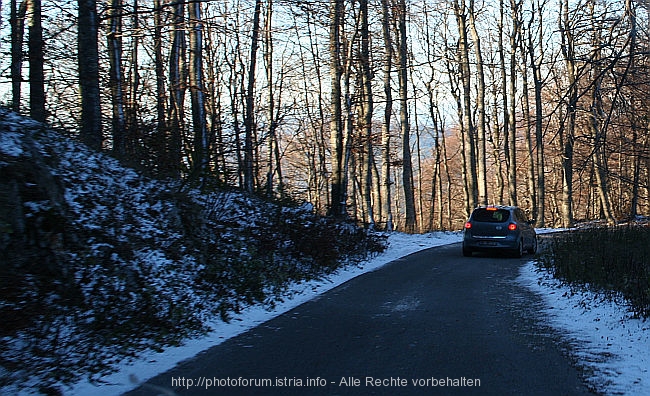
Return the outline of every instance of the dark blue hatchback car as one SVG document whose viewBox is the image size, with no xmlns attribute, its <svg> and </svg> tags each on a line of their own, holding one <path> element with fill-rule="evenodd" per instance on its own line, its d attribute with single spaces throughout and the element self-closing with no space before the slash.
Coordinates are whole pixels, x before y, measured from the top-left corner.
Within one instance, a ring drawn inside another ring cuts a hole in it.
<svg viewBox="0 0 650 396">
<path fill-rule="evenodd" d="M 476 208 L 465 225 L 463 243 L 463 256 L 470 256 L 476 251 L 490 251 L 501 250 L 511 252 L 517 257 L 522 257 L 524 252 L 535 253 L 537 249 L 537 236 L 533 225 L 535 221 L 529 221 L 526 215 L 518 206 L 482 206 Z"/>
</svg>

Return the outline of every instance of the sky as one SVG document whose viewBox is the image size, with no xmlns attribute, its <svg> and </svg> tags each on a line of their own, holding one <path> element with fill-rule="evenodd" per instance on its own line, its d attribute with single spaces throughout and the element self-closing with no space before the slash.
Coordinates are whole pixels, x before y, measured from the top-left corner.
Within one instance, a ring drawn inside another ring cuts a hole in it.
<svg viewBox="0 0 650 396">
<path fill-rule="evenodd" d="M 532 261 L 521 267 L 517 282 L 539 295 L 544 303 L 544 308 L 540 313 L 540 319 L 555 328 L 569 345 L 579 365 L 588 367 L 593 375 L 587 380 L 605 394 L 619 394 L 650 395 L 650 379 L 648 350 L 650 351 L 650 323 L 631 317 L 623 302 L 606 302 L 587 292 L 578 292 L 560 284 L 547 273 L 539 271 Z M 172 368 L 179 363 L 288 311 L 362 274 L 376 270 L 396 259 L 424 249 L 462 241 L 461 232 L 441 232 L 421 235 L 394 233 L 389 237 L 390 246 L 387 251 L 359 265 L 343 269 L 323 280 L 296 284 L 289 290 L 293 297 L 279 304 L 271 311 L 259 306 L 249 307 L 233 317 L 229 324 L 220 321 L 212 324 L 213 331 L 204 337 L 189 340 L 182 346 L 168 348 L 159 353 L 151 352 L 144 354 L 137 360 L 121 366 L 117 372 L 102 379 L 101 387 L 84 381 L 66 391 L 66 395 L 86 395 L 91 394 L 118 395 L 135 388 L 141 383 Z"/>
</svg>

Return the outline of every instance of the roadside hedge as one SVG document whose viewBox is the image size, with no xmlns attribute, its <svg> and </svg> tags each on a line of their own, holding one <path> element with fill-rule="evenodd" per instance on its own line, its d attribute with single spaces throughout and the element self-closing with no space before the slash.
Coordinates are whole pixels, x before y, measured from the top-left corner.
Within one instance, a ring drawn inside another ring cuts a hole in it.
<svg viewBox="0 0 650 396">
<path fill-rule="evenodd" d="M 554 235 L 537 258 L 538 265 L 550 271 L 554 277 L 570 285 L 582 287 L 594 291 L 611 299 L 622 296 L 630 304 L 630 308 L 636 317 L 650 317 L 650 227 L 645 224 L 628 224 L 621 226 L 587 228 Z"/>
</svg>

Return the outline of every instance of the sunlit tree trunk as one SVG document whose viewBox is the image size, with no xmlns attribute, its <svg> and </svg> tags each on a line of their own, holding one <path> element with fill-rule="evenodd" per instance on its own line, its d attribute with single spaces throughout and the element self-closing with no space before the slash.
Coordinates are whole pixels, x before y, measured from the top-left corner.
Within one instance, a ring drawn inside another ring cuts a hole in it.
<svg viewBox="0 0 650 396">
<path fill-rule="evenodd" d="M 532 209 L 532 213 L 536 213 L 537 195 L 536 186 L 535 159 L 532 135 L 531 112 L 530 99 L 528 93 L 528 68 L 525 60 L 527 59 L 527 51 L 522 46 L 521 51 L 523 61 L 521 65 L 521 72 L 522 90 L 524 94 L 522 96 L 522 111 L 524 118 L 524 129 L 525 145 L 527 154 L 525 158 L 527 166 L 527 192 L 525 200 L 526 207 Z"/>
<path fill-rule="evenodd" d="M 504 41 L 505 29 L 505 11 L 504 0 L 500 0 L 499 26 L 498 45 L 500 78 L 501 84 L 501 105 L 503 113 L 502 121 L 503 135 L 503 149 L 506 165 L 506 178 L 503 179 L 499 190 L 499 203 L 505 203 L 505 191 L 507 175 L 509 171 L 509 152 L 510 122 L 510 118 L 515 116 L 509 114 L 508 95 L 508 82 L 506 70 L 505 49 Z M 495 160 L 499 161 L 499 167 L 501 167 L 501 159 L 498 151 L 495 155 Z M 499 143 L 498 133 L 495 133 L 495 140 Z M 497 107 L 495 100 L 495 108 Z M 494 128 L 498 128 L 497 124 Z M 501 147 L 498 148 L 500 152 Z"/>
<path fill-rule="evenodd" d="M 647 134 L 645 137 L 646 147 L 642 150 L 637 149 L 640 144 L 639 139 L 639 134 L 636 121 L 631 124 L 632 131 L 633 163 L 633 172 L 632 195 L 630 202 L 629 212 L 629 216 L 633 219 L 637 217 L 638 213 L 641 173 L 641 153 L 647 149 Z M 629 34 L 629 49 L 628 53 L 629 57 L 627 68 L 633 73 L 635 69 L 635 61 L 637 42 L 637 21 L 636 12 L 632 0 L 626 0 L 625 5 L 626 15 L 629 20 L 630 29 Z"/>
<path fill-rule="evenodd" d="M 372 119 L 374 108 L 372 85 L 372 74 L 370 52 L 370 42 L 369 19 L 368 0 L 360 0 L 360 11 L 361 27 L 360 31 L 361 39 L 361 59 L 363 95 L 362 112 L 362 125 L 366 141 L 365 147 L 366 153 L 364 173 L 365 181 L 364 192 L 367 211 L 365 220 L 368 224 L 368 228 L 374 229 L 375 225 L 375 218 L 373 208 L 372 196 L 373 174 L 374 161 L 372 127 Z"/>
<path fill-rule="evenodd" d="M 504 203 L 505 185 L 503 167 L 503 162 L 501 157 L 502 149 L 501 142 L 502 144 L 501 130 L 498 111 L 499 105 L 499 87 L 494 83 L 492 91 L 493 100 L 492 107 L 492 130 L 490 142 L 491 142 L 491 153 L 496 169 L 494 173 L 494 182 L 496 186 L 494 199 L 494 203 Z"/>
<path fill-rule="evenodd" d="M 609 197 L 609 192 L 607 172 L 606 143 L 606 128 L 602 126 L 605 117 L 603 109 L 601 89 L 602 85 L 602 72 L 600 64 L 602 56 L 600 46 L 603 41 L 599 29 L 594 29 L 592 33 L 592 46 L 595 52 L 593 59 L 592 72 L 594 80 L 590 92 L 591 99 L 590 120 L 589 127 L 591 131 L 594 146 L 593 153 L 594 172 L 596 184 L 596 188 L 602 213 L 604 214 L 605 218 L 610 225 L 615 224 Z M 591 1 L 590 6 L 592 20 L 595 19 L 594 11 L 594 3 Z"/>
<path fill-rule="evenodd" d="M 565 63 L 568 81 L 566 120 L 560 127 L 559 134 L 562 151 L 562 222 L 564 227 L 569 227 L 573 225 L 573 153 L 575 133 L 576 110 L 578 99 L 578 93 L 576 73 L 576 62 L 573 37 L 569 14 L 569 5 L 568 0 L 560 0 L 561 12 L 559 18 L 559 28 L 562 33 L 561 38 L 561 50 Z"/>
<path fill-rule="evenodd" d="M 510 65 L 509 88 L 509 122 L 507 139 L 508 151 L 507 159 L 508 173 L 508 181 L 509 203 L 512 205 L 518 205 L 517 188 L 517 157 L 516 153 L 517 149 L 516 106 L 516 83 L 517 79 L 516 68 L 519 61 L 517 53 L 519 32 L 521 28 L 520 14 L 521 0 L 511 0 L 511 9 L 512 29 L 510 37 Z"/>
<path fill-rule="evenodd" d="M 474 125 L 472 114 L 473 104 L 471 93 L 472 87 L 469 54 L 469 44 L 467 34 L 468 30 L 467 21 L 467 8 L 464 0 L 460 1 L 454 0 L 454 10 L 459 34 L 458 43 L 458 57 L 460 72 L 460 83 L 462 91 L 462 116 L 463 120 L 461 129 L 463 136 L 463 147 L 466 196 L 466 217 L 468 217 L 472 210 L 476 207 L 478 199 L 477 178 L 476 151 Z"/>
<path fill-rule="evenodd" d="M 478 149 L 476 153 L 478 194 L 478 204 L 485 205 L 488 203 L 487 180 L 486 143 L 486 114 L 485 95 L 486 89 L 481 42 L 476 25 L 474 5 L 474 0 L 470 0 L 468 12 L 469 16 L 469 27 L 475 52 L 476 59 L 477 79 L 477 94 L 476 105 L 477 109 L 476 144 Z"/>
<path fill-rule="evenodd" d="M 543 46 L 543 7 L 540 1 L 535 1 L 536 9 L 534 8 L 529 25 L 528 48 L 530 58 L 531 72 L 534 84 L 535 110 L 535 128 L 536 178 L 536 184 L 537 200 L 533 212 L 533 216 L 536 220 L 536 227 L 545 227 L 545 208 L 546 200 L 544 148 L 543 133 L 543 114 L 542 91 L 542 78 L 541 69 L 544 55 Z M 535 46 L 533 40 L 532 24 L 536 13 L 538 19 L 539 17 L 537 31 L 537 43 L 540 53 L 536 54 Z"/>
<path fill-rule="evenodd" d="M 392 102 L 393 104 L 392 93 L 391 78 L 394 53 L 390 25 L 391 16 L 390 13 L 389 0 L 381 0 L 382 12 L 381 18 L 384 47 L 386 52 L 383 71 L 383 85 L 385 97 L 385 102 L 382 127 L 382 139 L 381 137 L 382 153 L 381 190 L 383 208 L 382 209 L 382 217 L 386 223 L 385 227 L 386 231 L 393 231 L 394 226 L 393 223 L 391 191 L 392 180 L 391 177 L 391 134 Z"/>
<path fill-rule="evenodd" d="M 403 164 L 402 181 L 404 192 L 405 216 L 405 231 L 412 233 L 417 231 L 415 201 L 411 152 L 410 141 L 410 136 L 411 130 L 410 125 L 408 103 L 408 66 L 409 60 L 408 45 L 407 22 L 407 8 L 405 0 L 399 0 L 399 4 L 397 9 L 398 17 L 398 58 L 399 64 L 398 77 L 399 91 L 400 113 L 400 123 L 402 139 L 402 156 Z"/>
</svg>

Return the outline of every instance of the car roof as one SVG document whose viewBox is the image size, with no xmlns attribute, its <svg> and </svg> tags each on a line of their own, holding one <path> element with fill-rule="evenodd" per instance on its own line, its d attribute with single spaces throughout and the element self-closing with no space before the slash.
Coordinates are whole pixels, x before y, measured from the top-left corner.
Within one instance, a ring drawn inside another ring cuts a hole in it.
<svg viewBox="0 0 650 396">
<path fill-rule="evenodd" d="M 477 206 L 474 210 L 481 209 L 492 208 L 508 210 L 518 209 L 518 206 L 500 205 L 479 205 L 481 206 Z"/>
</svg>

